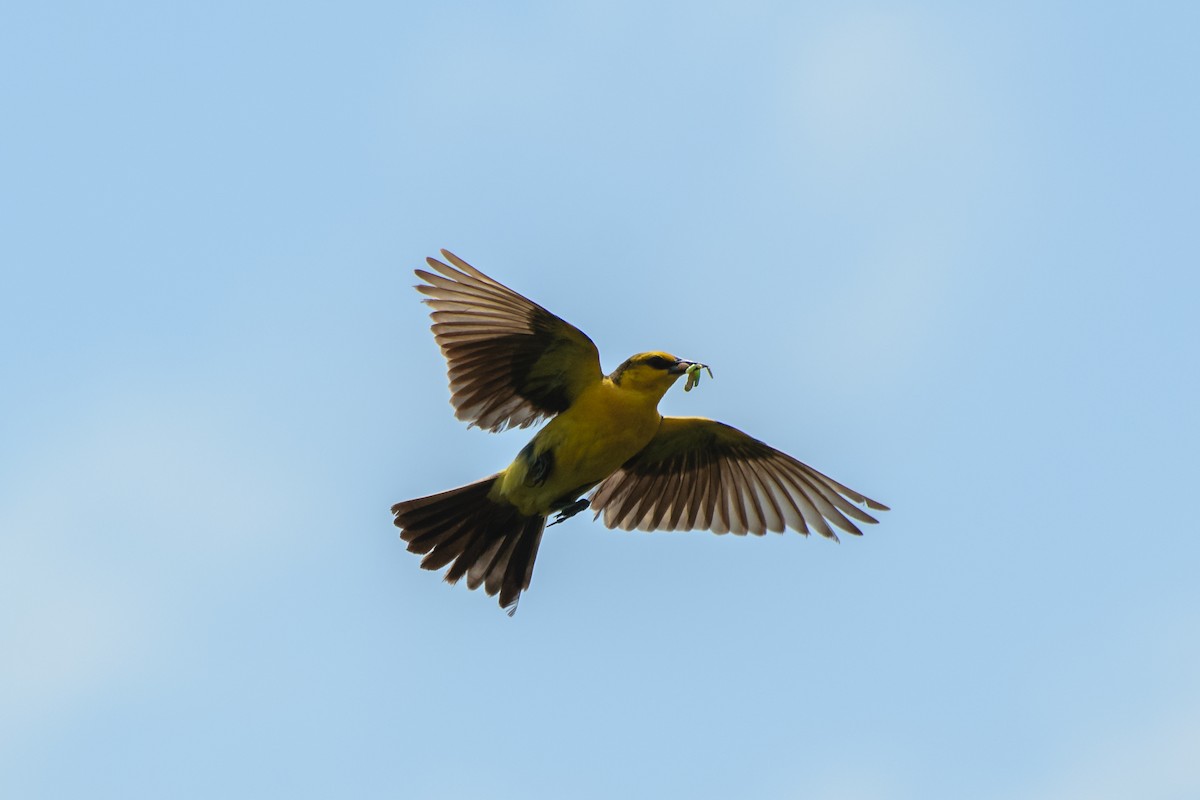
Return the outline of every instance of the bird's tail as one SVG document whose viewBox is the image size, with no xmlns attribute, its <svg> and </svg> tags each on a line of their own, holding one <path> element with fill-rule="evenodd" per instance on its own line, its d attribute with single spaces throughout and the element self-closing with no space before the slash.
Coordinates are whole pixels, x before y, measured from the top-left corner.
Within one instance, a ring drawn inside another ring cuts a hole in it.
<svg viewBox="0 0 1200 800">
<path fill-rule="evenodd" d="M 509 504 L 489 499 L 488 494 L 498 476 L 494 475 L 478 482 L 430 496 L 397 503 L 391 509 L 409 551 L 424 555 L 421 568 L 436 570 L 450 564 L 443 578 L 452 585 L 465 575 L 468 587 L 473 590 L 482 585 L 489 596 L 499 595 L 499 603 L 511 616 L 515 611 L 521 592 L 529 587 L 537 552 L 547 518 L 541 515 L 526 516 Z"/>
</svg>

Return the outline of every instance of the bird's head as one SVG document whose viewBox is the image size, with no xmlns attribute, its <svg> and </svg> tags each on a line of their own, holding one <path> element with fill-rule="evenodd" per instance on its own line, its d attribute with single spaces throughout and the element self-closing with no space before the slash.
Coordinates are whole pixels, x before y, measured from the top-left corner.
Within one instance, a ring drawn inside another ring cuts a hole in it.
<svg viewBox="0 0 1200 800">
<path fill-rule="evenodd" d="M 636 392 L 651 397 L 657 402 L 680 376 L 684 375 L 696 362 L 688 361 L 660 351 L 651 351 L 634 355 L 621 364 L 609 377 L 613 382 L 624 390 Z"/>
</svg>

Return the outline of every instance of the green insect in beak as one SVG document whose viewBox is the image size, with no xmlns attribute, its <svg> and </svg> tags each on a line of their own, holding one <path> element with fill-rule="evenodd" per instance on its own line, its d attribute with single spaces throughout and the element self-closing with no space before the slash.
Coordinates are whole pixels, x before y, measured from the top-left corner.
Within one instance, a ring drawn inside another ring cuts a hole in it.
<svg viewBox="0 0 1200 800">
<path fill-rule="evenodd" d="M 690 392 L 693 387 L 698 386 L 700 379 L 700 371 L 707 370 L 711 380 L 714 377 L 711 368 L 704 364 L 694 363 L 686 369 L 687 380 L 684 388 L 685 392 Z"/>
</svg>

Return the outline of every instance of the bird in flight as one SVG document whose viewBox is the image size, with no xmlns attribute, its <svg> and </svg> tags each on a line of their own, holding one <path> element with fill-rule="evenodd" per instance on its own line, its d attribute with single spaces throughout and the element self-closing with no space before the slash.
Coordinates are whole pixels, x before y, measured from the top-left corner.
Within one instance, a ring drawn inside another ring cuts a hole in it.
<svg viewBox="0 0 1200 800">
<path fill-rule="evenodd" d="M 448 251 L 440 251 L 447 263 L 428 257 L 429 270 L 415 270 L 433 319 L 432 332 L 448 363 L 452 404 L 459 419 L 493 432 L 550 419 L 504 470 L 466 486 L 395 504 L 391 510 L 409 551 L 424 555 L 420 566 L 433 571 L 448 566 L 444 580 L 453 584 L 465 576 L 469 589 L 484 588 L 511 616 L 530 580 L 544 529 L 591 507 L 607 527 L 628 530 L 704 530 L 745 535 L 792 529 L 837 540 L 831 525 L 860 536 L 857 524 L 878 522 L 862 508 L 887 511 L 886 507 L 731 426 L 701 417 L 663 417 L 656 404 L 680 377 L 687 374 L 689 390 L 704 365 L 655 350 L 633 355 L 607 376 L 602 373 L 598 350 L 589 337 L 556 315 L 491 278 Z"/>
</svg>

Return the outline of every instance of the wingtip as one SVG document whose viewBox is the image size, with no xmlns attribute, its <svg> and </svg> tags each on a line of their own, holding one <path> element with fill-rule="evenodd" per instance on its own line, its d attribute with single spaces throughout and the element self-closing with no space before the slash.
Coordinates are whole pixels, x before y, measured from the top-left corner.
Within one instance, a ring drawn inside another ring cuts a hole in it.
<svg viewBox="0 0 1200 800">
<path fill-rule="evenodd" d="M 447 261 L 455 267 L 469 274 L 475 271 L 473 267 L 462 259 L 449 250 L 442 248 L 439 252 Z"/>
<path fill-rule="evenodd" d="M 414 286 L 419 291 L 424 292 L 435 288 L 434 283 L 436 279 L 435 275 L 423 269 L 414 269 L 414 275 L 423 282 Z M 433 262 L 435 264 L 441 262 Z"/>
</svg>

